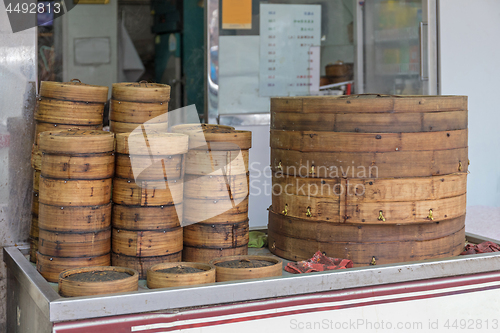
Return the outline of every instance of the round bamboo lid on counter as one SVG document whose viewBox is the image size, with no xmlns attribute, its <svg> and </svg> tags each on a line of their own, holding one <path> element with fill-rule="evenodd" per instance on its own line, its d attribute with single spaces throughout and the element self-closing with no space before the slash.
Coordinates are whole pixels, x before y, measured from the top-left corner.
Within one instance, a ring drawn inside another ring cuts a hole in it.
<svg viewBox="0 0 500 333">
<path fill-rule="evenodd" d="M 215 283 L 215 267 L 205 263 L 185 262 L 171 262 L 169 263 L 163 263 L 154 265 L 147 270 L 147 286 L 151 289 L 160 288 L 177 287 L 191 285 L 196 285 L 210 283 Z"/>
<path fill-rule="evenodd" d="M 249 131 L 243 131 L 235 130 L 233 127 L 221 125 L 201 124 L 186 124 L 182 125 L 178 125 L 171 128 L 172 132 L 177 133 L 183 133 L 189 135 L 190 140 L 189 145 L 189 149 L 214 150 L 245 150 L 251 148 L 252 133 Z"/>
<path fill-rule="evenodd" d="M 138 288 L 139 273 L 135 270 L 129 268 L 110 266 L 95 266 L 66 270 L 60 274 L 58 284 L 59 294 L 64 297 L 86 296 L 126 292 L 136 291 Z"/>
<path fill-rule="evenodd" d="M 76 101 L 94 103 L 106 103 L 108 96 L 108 92 L 109 88 L 106 86 L 100 86 L 84 84 L 79 79 L 74 79 L 69 82 L 64 82 L 42 81 L 40 85 L 40 96 L 55 99 L 69 101 Z"/>
<path fill-rule="evenodd" d="M 40 137 L 39 141 L 40 149 L 43 153 L 68 154 L 89 154 L 111 152 L 114 150 L 114 134 L 106 131 L 90 130 L 71 129 L 63 131 L 54 131 L 40 133 Z"/>
<path fill-rule="evenodd" d="M 171 88 L 169 85 L 153 83 L 140 82 L 136 83 L 115 83 L 112 87 L 112 99 L 119 101 L 137 102 L 146 103 L 165 103 L 169 101 Z"/>
</svg>

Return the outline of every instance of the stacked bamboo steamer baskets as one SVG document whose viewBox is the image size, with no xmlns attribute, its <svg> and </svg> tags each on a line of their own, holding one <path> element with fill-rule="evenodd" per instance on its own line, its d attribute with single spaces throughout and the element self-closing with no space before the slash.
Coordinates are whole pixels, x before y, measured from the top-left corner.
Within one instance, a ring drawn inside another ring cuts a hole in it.
<svg viewBox="0 0 500 333">
<path fill-rule="evenodd" d="M 180 223 L 182 219 L 183 183 L 184 171 L 184 155 L 188 150 L 188 135 L 169 133 L 159 133 L 148 131 L 146 135 L 122 133 L 116 135 L 116 172 L 113 182 L 112 255 L 112 265 L 132 268 L 138 271 L 141 278 L 146 278 L 147 269 L 156 264 L 166 262 L 181 261 L 183 245 L 183 233 Z"/>
<path fill-rule="evenodd" d="M 57 282 L 59 274 L 66 269 L 88 266 L 106 266 L 110 264 L 111 233 L 111 188 L 114 171 L 114 134 L 102 131 L 70 129 L 63 131 L 41 133 L 39 142 L 42 153 L 42 168 L 40 178 L 39 215 L 39 246 L 37 256 L 37 269 L 48 281 Z"/>
<path fill-rule="evenodd" d="M 113 84 L 112 94 L 112 98 L 110 102 L 110 131 L 117 133 L 129 133 L 141 125 L 144 130 L 163 132 L 167 132 L 168 128 L 168 103 L 170 99 L 170 86 L 161 84 L 149 83 L 142 81 L 138 83 L 119 83 Z"/>
<path fill-rule="evenodd" d="M 249 150 L 251 146 L 251 131 L 237 131 L 233 127 L 202 124 L 203 125 L 180 125 L 173 127 L 172 131 L 190 135 L 189 150 L 186 160 L 186 173 L 184 185 L 184 240 L 183 261 L 207 263 L 214 258 L 225 256 L 247 254 L 249 224 L 248 219 L 248 205 L 249 183 L 248 162 Z"/>
<path fill-rule="evenodd" d="M 78 80 L 73 80 L 69 82 L 64 83 L 58 82 L 42 81 L 40 87 L 40 94 L 37 99 L 37 104 L 34 118 L 36 122 L 34 143 L 32 153 L 32 166 L 34 170 L 33 183 L 34 190 L 33 194 L 32 215 L 32 222 L 30 230 L 30 261 L 36 262 L 36 252 L 38 248 L 38 202 L 39 192 L 38 192 L 42 158 L 39 148 L 39 133 L 47 131 L 51 131 L 64 130 L 72 128 L 79 128 L 83 130 L 98 130 L 102 129 L 104 106 L 107 100 L 108 92 L 108 87 L 83 84 Z"/>
<path fill-rule="evenodd" d="M 351 259 L 355 265 L 382 264 L 458 255 L 463 250 L 466 197 L 466 182 L 468 163 L 467 132 L 467 98 L 463 96 L 405 96 L 355 95 L 341 98 L 321 97 L 273 98 L 271 104 L 271 165 L 273 172 L 273 198 L 269 216 L 269 248 L 275 254 L 291 260 L 305 260 L 319 250 L 330 256 Z"/>
</svg>

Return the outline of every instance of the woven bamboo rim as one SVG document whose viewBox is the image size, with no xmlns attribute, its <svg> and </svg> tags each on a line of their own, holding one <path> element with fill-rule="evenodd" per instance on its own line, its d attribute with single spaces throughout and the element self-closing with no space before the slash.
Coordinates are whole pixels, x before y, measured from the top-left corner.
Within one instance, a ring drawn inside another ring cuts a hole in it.
<svg viewBox="0 0 500 333">
<path fill-rule="evenodd" d="M 110 120 L 118 122 L 133 123 L 145 123 L 168 122 L 168 103 L 159 102 L 155 103 L 141 103 L 121 101 L 110 99 Z"/>
<path fill-rule="evenodd" d="M 167 262 L 177 262 L 181 261 L 182 257 L 182 251 L 164 256 L 150 257 L 135 257 L 128 256 L 121 254 L 111 253 L 112 266 L 118 266 L 131 268 L 137 270 L 139 273 L 139 279 L 146 279 L 147 275 L 147 269 L 152 266 L 156 264 Z"/>
<path fill-rule="evenodd" d="M 142 131 L 148 133 L 152 132 L 163 133 L 168 133 L 168 121 L 162 122 L 154 122 L 138 123 L 120 122 L 110 120 L 110 131 L 117 134 L 123 133 L 127 133 L 129 134 L 133 132 Z"/>
<path fill-rule="evenodd" d="M 82 83 L 76 79 L 71 82 L 60 83 L 62 82 L 42 81 L 40 85 L 40 96 L 63 100 L 88 102 L 103 103 L 107 102 L 109 88 L 105 86 L 90 85 Z"/>
<path fill-rule="evenodd" d="M 39 214 L 44 217 L 39 222 L 40 228 L 50 231 L 59 232 L 90 232 L 109 228 L 111 224 L 111 203 L 95 206 L 53 206 L 40 203 L 39 208 Z"/>
<path fill-rule="evenodd" d="M 138 83 L 114 83 L 112 86 L 112 98 L 119 101 L 140 102 L 152 102 L 150 103 L 161 102 L 165 103 L 169 101 L 171 88 L 169 85 L 153 83 L 140 82 Z"/>
<path fill-rule="evenodd" d="M 189 124 L 178 125 L 171 128 L 171 131 L 175 133 L 183 133 L 189 135 L 189 149 L 210 150 L 220 150 L 225 151 L 230 150 L 251 149 L 252 132 L 248 131 L 240 131 L 228 126 L 204 124 L 195 125 Z"/>
<path fill-rule="evenodd" d="M 135 270 L 129 268 L 110 266 L 95 266 L 93 267 L 89 267 L 72 269 L 61 272 L 58 283 L 59 294 L 64 297 L 86 296 L 106 294 L 136 291 L 138 288 L 139 273 Z M 68 279 L 68 277 L 75 274 L 96 271 L 110 271 L 121 272 L 129 274 L 130 276 L 126 278 L 112 281 L 88 282 L 82 281 L 73 281 Z"/>
<path fill-rule="evenodd" d="M 44 132 L 40 134 L 40 150 L 45 153 L 76 154 L 87 154 L 112 152 L 114 149 L 114 134 L 109 132 L 102 131 L 71 129 L 68 130 L 51 132 Z"/>
<path fill-rule="evenodd" d="M 175 287 L 190 285 L 196 285 L 210 283 L 215 283 L 215 267 L 208 264 L 189 262 L 180 262 L 176 263 L 163 263 L 154 265 L 147 270 L 147 285 L 149 289 Z M 157 271 L 170 268 L 180 266 L 190 267 L 203 270 L 202 272 L 190 273 L 186 274 L 162 273 Z"/>
<path fill-rule="evenodd" d="M 145 135 L 143 133 L 133 134 L 128 134 L 124 133 L 116 135 L 116 152 L 122 154 L 154 156 L 164 156 L 184 154 L 188 152 L 188 146 L 189 138 L 187 135 L 175 133 L 162 133 L 152 132 Z"/>
<path fill-rule="evenodd" d="M 216 278 L 217 282 L 221 282 L 247 279 L 271 277 L 282 275 L 282 261 L 276 257 L 247 255 L 245 256 L 233 256 L 214 259 L 209 263 L 216 267 Z M 218 263 L 229 261 L 233 261 L 234 260 L 261 260 L 270 262 L 274 265 L 264 267 L 252 268 L 232 268 L 217 266 Z"/>
</svg>

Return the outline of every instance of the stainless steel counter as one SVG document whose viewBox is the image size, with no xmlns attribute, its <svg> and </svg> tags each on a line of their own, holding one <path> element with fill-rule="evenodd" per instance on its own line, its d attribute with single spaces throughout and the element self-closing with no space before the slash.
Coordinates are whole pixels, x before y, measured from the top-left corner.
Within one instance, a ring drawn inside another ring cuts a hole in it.
<svg viewBox="0 0 500 333">
<path fill-rule="evenodd" d="M 462 256 L 444 259 L 355 268 L 346 270 L 331 271 L 298 275 L 285 274 L 281 277 L 212 284 L 182 288 L 171 288 L 152 290 L 142 288 L 135 292 L 88 297 L 63 298 L 58 295 L 53 284 L 49 284 L 26 258 L 28 246 L 21 246 L 4 248 L 4 259 L 8 269 L 8 332 L 50 332 L 51 323 L 157 311 L 173 311 L 189 307 L 196 307 L 300 295 L 362 287 L 467 275 L 479 273 L 497 272 L 500 277 L 500 253 L 492 253 Z M 469 234 L 467 238 L 469 242 L 478 243 L 486 240 L 497 241 Z M 262 248 L 260 252 L 268 251 Z"/>
</svg>

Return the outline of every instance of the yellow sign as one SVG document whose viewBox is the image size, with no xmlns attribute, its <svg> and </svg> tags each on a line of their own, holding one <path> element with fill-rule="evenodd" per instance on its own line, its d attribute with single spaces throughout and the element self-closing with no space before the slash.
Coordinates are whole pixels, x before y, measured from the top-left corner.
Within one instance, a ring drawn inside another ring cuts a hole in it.
<svg viewBox="0 0 500 333">
<path fill-rule="evenodd" d="M 252 0 L 222 0 L 222 29 L 252 29 Z"/>
</svg>

